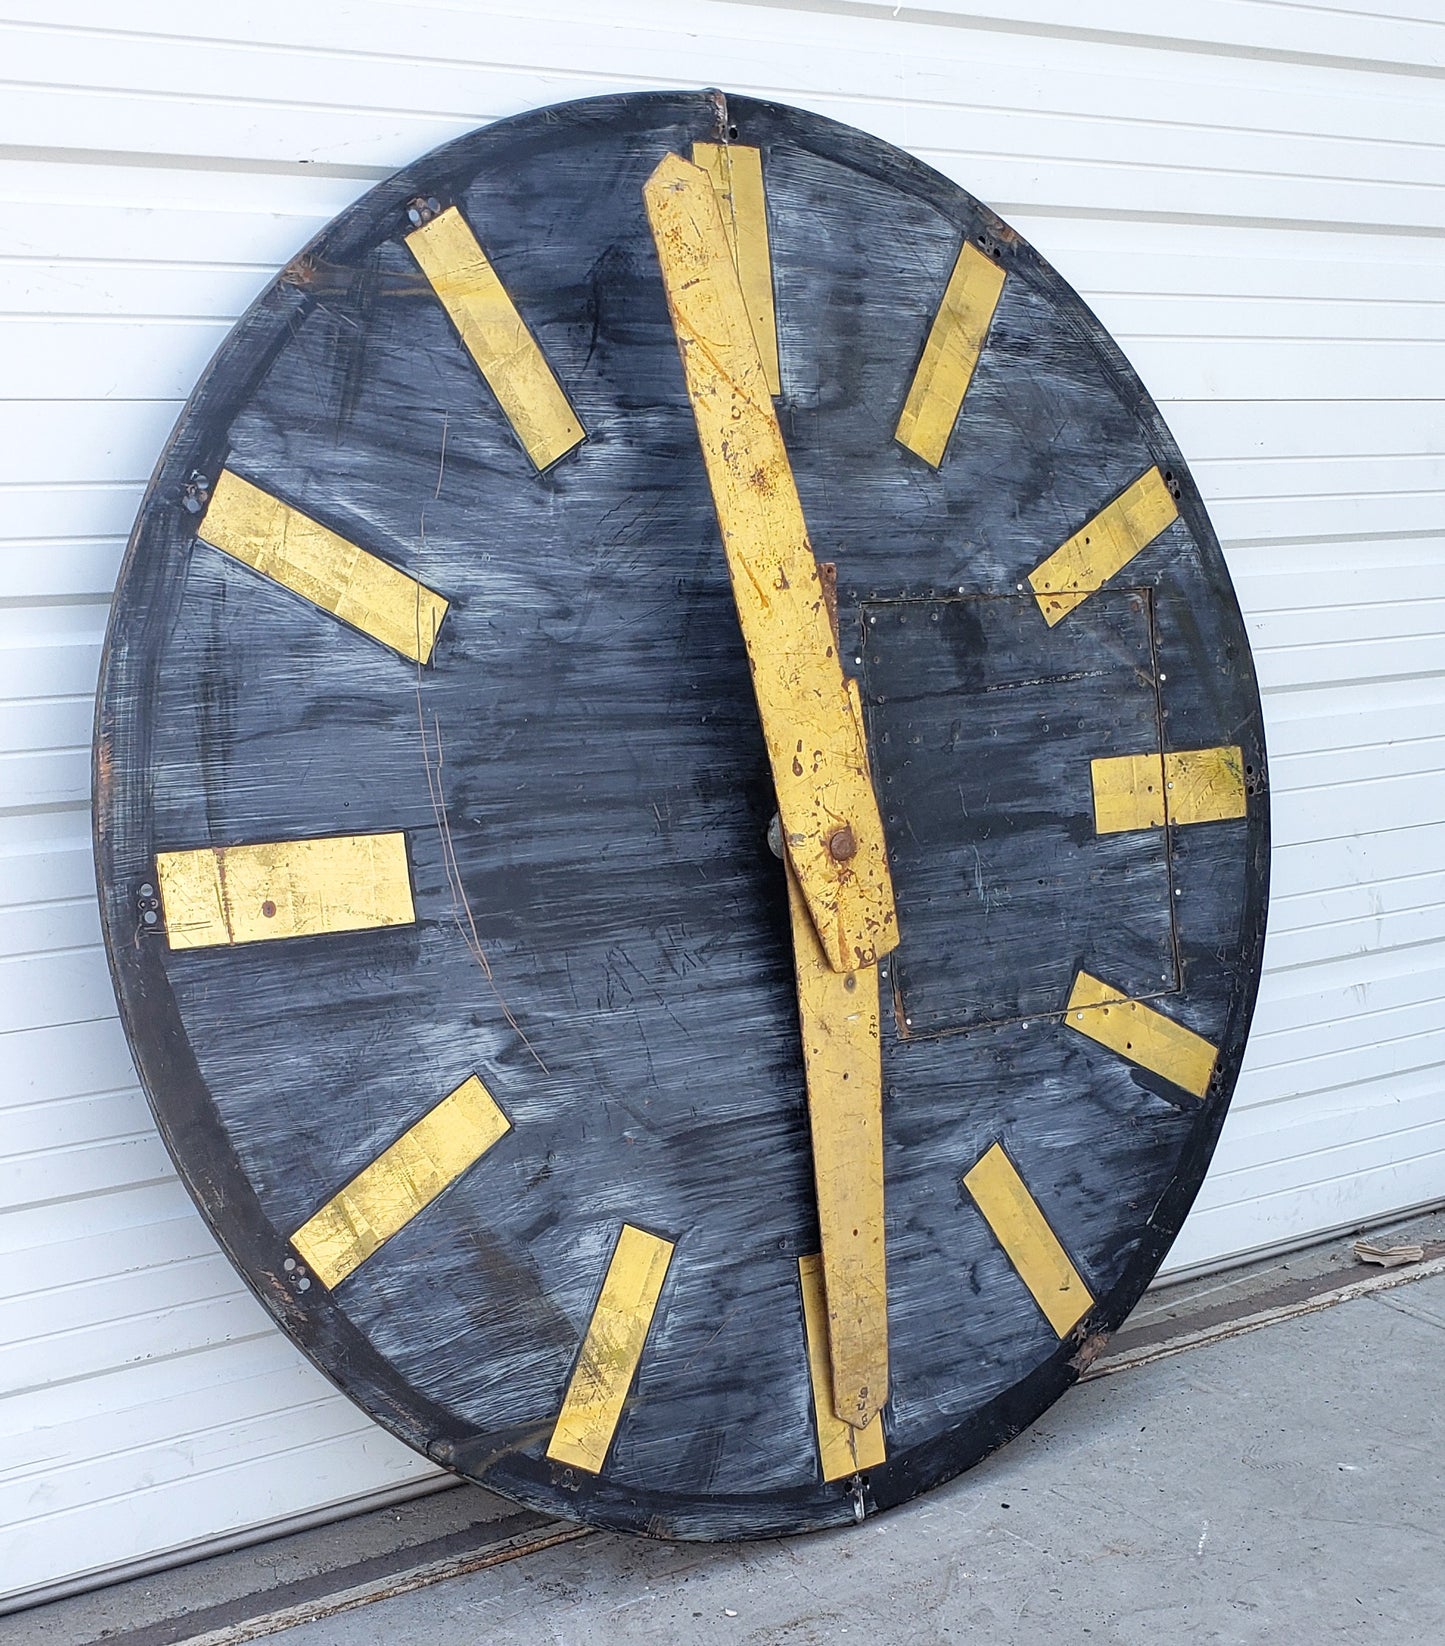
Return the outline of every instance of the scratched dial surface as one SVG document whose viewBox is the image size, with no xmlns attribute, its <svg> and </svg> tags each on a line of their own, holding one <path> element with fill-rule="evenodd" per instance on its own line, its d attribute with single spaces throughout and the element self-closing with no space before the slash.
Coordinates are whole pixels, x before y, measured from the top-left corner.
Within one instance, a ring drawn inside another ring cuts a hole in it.
<svg viewBox="0 0 1445 1646">
<path fill-rule="evenodd" d="M 1182 459 L 1150 399 L 1092 314 L 1037 254 L 955 184 L 878 140 L 793 109 L 700 93 L 597 99 L 504 121 L 422 159 L 339 217 L 244 316 L 189 401 L 143 505 L 119 587 L 102 676 L 96 774 L 97 851 L 105 930 L 125 1025 L 160 1127 L 202 1211 L 245 1278 L 304 1352 L 375 1418 L 441 1463 L 540 1510 L 673 1537 L 749 1537 L 843 1523 L 939 1484 L 1018 1432 L 1064 1390 L 1148 1284 L 1200 1185 L 1238 1071 L 1260 966 L 1268 857 L 1263 731 L 1248 646 L 1220 551 Z M 874 1437 L 848 1467 L 809 1353 L 809 1266 L 819 1247 L 783 868 L 766 845 L 776 800 L 642 188 L 669 151 L 716 165 L 732 149 L 728 213 L 759 333 L 777 352 L 776 407 L 816 556 L 836 565 L 840 652 L 860 687 L 901 932 L 881 974 L 891 1396 Z"/>
</svg>

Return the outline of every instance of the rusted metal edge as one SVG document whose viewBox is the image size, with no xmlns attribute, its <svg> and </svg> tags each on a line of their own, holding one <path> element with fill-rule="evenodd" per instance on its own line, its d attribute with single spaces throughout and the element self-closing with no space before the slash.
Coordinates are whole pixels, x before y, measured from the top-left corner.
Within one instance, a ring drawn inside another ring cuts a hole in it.
<svg viewBox="0 0 1445 1646">
<path fill-rule="evenodd" d="M 1081 1382 L 1139 1368 L 1190 1350 L 1238 1337 L 1262 1328 L 1323 1310 L 1414 1281 L 1445 1273 L 1445 1256 L 1421 1263 L 1388 1270 L 1347 1285 L 1329 1289 L 1275 1307 L 1180 1334 L 1155 1343 L 1095 1359 L 1080 1373 Z"/>
<path fill-rule="evenodd" d="M 109 1637 L 112 1646 L 240 1646 L 301 1624 L 332 1617 L 380 1600 L 394 1598 L 446 1580 L 494 1567 L 567 1543 L 598 1535 L 593 1528 L 555 1521 L 473 1551 L 457 1553 L 254 1614 L 206 1626 L 216 1610 L 208 1608 L 190 1620 L 175 1618 Z"/>
</svg>

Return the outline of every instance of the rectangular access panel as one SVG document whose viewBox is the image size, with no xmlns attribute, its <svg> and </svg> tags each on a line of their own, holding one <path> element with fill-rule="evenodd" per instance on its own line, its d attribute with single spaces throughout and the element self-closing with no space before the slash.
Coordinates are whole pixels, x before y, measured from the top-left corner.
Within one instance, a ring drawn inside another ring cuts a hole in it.
<svg viewBox="0 0 1445 1646">
<path fill-rule="evenodd" d="M 1042 624 L 1033 595 L 877 600 L 864 610 L 864 678 L 871 756 L 883 810 L 899 917 L 900 946 L 890 958 L 900 1030 L 911 1037 L 936 1036 L 1062 1010 L 1080 968 L 1106 975 L 1133 999 L 1155 997 L 1179 987 L 1165 828 L 1098 833 L 1090 771 L 1095 758 L 1160 752 L 1160 723 L 1149 590 L 1123 589 L 1095 595 L 1041 641 Z"/>
</svg>

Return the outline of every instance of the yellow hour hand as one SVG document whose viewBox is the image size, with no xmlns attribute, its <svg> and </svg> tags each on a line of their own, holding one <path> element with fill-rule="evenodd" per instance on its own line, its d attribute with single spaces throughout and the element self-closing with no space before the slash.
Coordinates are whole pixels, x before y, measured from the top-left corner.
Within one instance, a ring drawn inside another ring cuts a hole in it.
<svg viewBox="0 0 1445 1646">
<path fill-rule="evenodd" d="M 670 154 L 645 185 L 644 194 L 722 536 L 775 786 L 786 851 L 830 967 L 842 973 L 872 963 L 897 945 L 897 924 L 881 820 L 870 780 L 856 688 L 844 677 L 831 622 L 782 435 L 710 178 L 704 170 Z"/>
</svg>

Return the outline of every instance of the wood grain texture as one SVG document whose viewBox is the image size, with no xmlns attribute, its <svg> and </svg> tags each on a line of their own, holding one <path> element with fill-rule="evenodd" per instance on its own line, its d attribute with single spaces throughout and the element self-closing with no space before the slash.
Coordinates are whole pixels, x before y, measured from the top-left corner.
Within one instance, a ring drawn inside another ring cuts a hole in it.
<svg viewBox="0 0 1445 1646">
<path fill-rule="evenodd" d="M 764 845 L 773 789 L 712 502 L 641 196 L 660 158 L 720 136 L 714 99 L 668 93 L 585 103 L 497 124 L 415 164 L 342 216 L 307 255 L 332 277 L 322 293 L 284 280 L 261 297 L 198 388 L 152 487 L 127 561 L 106 657 L 97 785 L 105 925 L 125 1016 L 163 1132 L 220 1238 L 276 1319 L 384 1425 L 447 1465 L 545 1510 L 681 1537 L 759 1535 L 853 1520 L 853 1489 L 821 1479 L 797 1263 L 819 1248 L 782 870 Z M 1013 1435 L 1073 1380 L 1077 1333 L 1115 1325 L 1152 1275 L 1197 1189 L 1239 1065 L 1260 960 L 1267 845 L 1264 753 L 1253 671 L 1225 568 L 1186 466 L 1140 384 L 1089 312 L 1030 248 L 953 184 L 874 139 L 776 105 L 729 99 L 728 124 L 764 154 L 783 386 L 778 419 L 817 552 L 836 563 L 844 664 L 858 675 L 904 933 L 880 1026 L 893 1387 L 882 1421 L 888 1457 L 860 1483 L 865 1511 L 908 1499 Z M 173 846 L 336 833 L 406 831 L 418 921 L 406 928 L 184 954 L 137 936 L 137 898 L 159 837 Z M 231 462 L 449 600 L 430 668 L 422 671 L 196 543 L 185 484 Z M 430 195 L 489 225 L 488 252 L 590 435 L 539 476 L 406 251 L 406 202 Z M 473 1071 L 514 1122 L 508 1135 L 329 1296 L 288 1280 L 286 1236 Z M 602 1471 L 568 1480 L 545 1453 L 621 1222 L 674 1244 L 666 1287 Z M 958 245 L 984 232 L 1009 272 L 967 399 L 971 438 L 934 474 L 890 437 Z M 1095 836 L 1087 759 L 1110 724 L 1126 750 L 1241 746 L 1248 815 L 1175 835 Z M 1105 954 L 1159 975 L 1171 1015 L 1221 1048 L 1216 1082 L 1200 1101 L 1060 1023 L 1074 973 Z M 1032 566 L 1155 463 L 1180 483 L 1179 520 L 1055 631 L 1020 588 Z M 959 1187 L 963 1173 L 1001 1138 L 1097 1305 L 1062 1342 Z M 931 986 L 937 1033 L 920 1033 L 900 1005 Z M 969 872 L 930 888 L 927 842 Z M 1104 888 L 1092 923 L 1082 896 L 1097 868 Z M 904 245 L 915 278 L 892 280 Z"/>
</svg>

